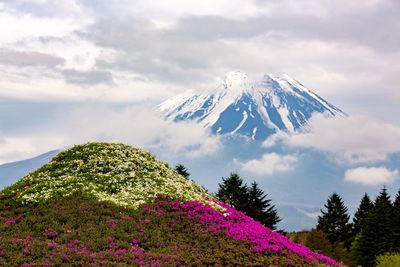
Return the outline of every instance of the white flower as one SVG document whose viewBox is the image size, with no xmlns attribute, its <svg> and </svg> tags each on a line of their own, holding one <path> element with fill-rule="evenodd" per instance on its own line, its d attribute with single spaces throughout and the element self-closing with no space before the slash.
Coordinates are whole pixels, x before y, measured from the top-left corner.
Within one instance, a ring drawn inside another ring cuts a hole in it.
<svg viewBox="0 0 400 267">
<path fill-rule="evenodd" d="M 19 200 L 24 203 L 40 203 L 57 196 L 67 196 L 78 190 L 94 197 L 101 201 L 109 201 L 121 206 L 137 208 L 147 202 L 153 201 L 156 195 L 165 195 L 181 201 L 191 201 L 196 200 L 223 212 L 227 211 L 212 200 L 203 188 L 179 175 L 174 171 L 168 168 L 166 163 L 157 160 L 150 154 L 139 149 L 119 144 L 95 143 L 89 143 L 77 146 L 56 156 L 52 161 L 39 170 L 26 176 L 23 180 L 29 182 L 30 186 L 26 188 L 15 187 L 15 190 L 19 192 Z M 68 157 L 75 158 L 68 161 Z"/>
</svg>

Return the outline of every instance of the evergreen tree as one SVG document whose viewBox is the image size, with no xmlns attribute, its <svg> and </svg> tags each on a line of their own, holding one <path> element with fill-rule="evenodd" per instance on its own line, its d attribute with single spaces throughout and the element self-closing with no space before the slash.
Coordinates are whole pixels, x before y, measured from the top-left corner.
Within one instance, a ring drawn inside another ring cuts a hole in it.
<svg viewBox="0 0 400 267">
<path fill-rule="evenodd" d="M 393 245 L 393 249 L 398 252 L 400 251 L 400 188 L 396 196 L 395 200 L 393 204 L 393 210 L 392 223 L 393 239 L 394 243 Z"/>
<path fill-rule="evenodd" d="M 228 203 L 238 210 L 244 212 L 248 204 L 248 189 L 246 184 L 243 184 L 242 178 L 236 173 L 231 173 L 229 177 L 225 178 L 222 178 L 222 184 L 219 184 L 219 188 L 216 195 L 219 200 L 223 201 Z"/>
<path fill-rule="evenodd" d="M 176 172 L 187 179 L 189 179 L 190 174 L 185 166 L 181 164 L 177 164 L 174 169 Z"/>
<path fill-rule="evenodd" d="M 363 224 L 373 206 L 373 204 L 366 192 L 365 194 L 361 200 L 360 205 L 358 209 L 354 215 L 353 222 L 353 237 L 355 237 L 361 230 Z"/>
<path fill-rule="evenodd" d="M 326 211 L 321 210 L 322 216 L 318 216 L 318 221 L 317 230 L 322 230 L 326 235 L 332 246 L 333 245 L 338 242 L 344 242 L 346 246 L 351 244 L 349 244 L 351 230 L 351 226 L 349 223 L 349 219 L 348 210 L 340 196 L 336 192 L 329 197 L 329 199 L 325 205 Z"/>
<path fill-rule="evenodd" d="M 259 188 L 257 183 L 253 182 L 248 190 L 248 202 L 246 207 L 244 211 L 247 215 L 260 222 L 266 226 L 274 230 L 276 229 L 276 224 L 281 220 L 278 216 L 275 206 L 271 204 L 271 199 L 266 199 L 267 195 Z"/>
<path fill-rule="evenodd" d="M 357 235 L 352 248 L 352 257 L 356 262 L 364 267 L 374 266 L 374 263 L 376 256 L 392 250 L 393 244 L 392 220 L 393 212 L 393 208 L 388 193 L 384 187 L 376 199 L 373 207 L 370 211 L 361 228 L 361 232 Z"/>
</svg>

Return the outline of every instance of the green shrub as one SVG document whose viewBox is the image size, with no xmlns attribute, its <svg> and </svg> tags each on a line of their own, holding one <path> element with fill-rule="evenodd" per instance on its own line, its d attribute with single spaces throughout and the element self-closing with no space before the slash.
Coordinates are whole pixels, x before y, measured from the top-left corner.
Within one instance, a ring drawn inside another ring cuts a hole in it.
<svg viewBox="0 0 400 267">
<path fill-rule="evenodd" d="M 377 265 L 375 266 L 380 267 L 400 267 L 400 255 L 399 253 L 395 254 L 393 253 L 389 253 L 387 254 L 381 255 L 377 257 L 376 261 Z"/>
<path fill-rule="evenodd" d="M 305 244 L 306 246 L 315 251 L 320 251 L 324 254 L 327 255 L 331 254 L 332 250 L 332 248 L 326 235 L 323 231 L 314 229 L 309 232 L 308 233 L 306 237 Z"/>
</svg>

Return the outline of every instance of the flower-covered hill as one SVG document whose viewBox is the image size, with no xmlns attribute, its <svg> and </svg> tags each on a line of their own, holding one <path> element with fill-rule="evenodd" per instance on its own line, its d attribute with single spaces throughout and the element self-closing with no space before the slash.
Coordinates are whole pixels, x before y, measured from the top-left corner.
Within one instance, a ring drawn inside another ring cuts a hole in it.
<svg viewBox="0 0 400 267">
<path fill-rule="evenodd" d="M 102 143 L 90 143 L 74 147 L 57 155 L 52 161 L 15 184 L 0 192 L 0 266 L 340 266 L 337 262 L 290 241 L 282 235 L 274 232 L 241 213 L 209 196 L 203 188 L 179 175 L 165 163 L 157 160 L 149 153 L 126 145 Z"/>
</svg>

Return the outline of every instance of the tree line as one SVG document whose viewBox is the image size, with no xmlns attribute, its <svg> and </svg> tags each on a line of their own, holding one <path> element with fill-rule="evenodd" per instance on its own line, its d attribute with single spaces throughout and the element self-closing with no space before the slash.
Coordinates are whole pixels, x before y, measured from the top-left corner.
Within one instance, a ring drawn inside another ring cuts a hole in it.
<svg viewBox="0 0 400 267">
<path fill-rule="evenodd" d="M 331 249 L 334 251 L 341 247 L 345 249 L 345 255 L 340 256 L 347 258 L 349 265 L 360 265 L 364 267 L 375 266 L 377 256 L 387 253 L 400 253 L 400 189 L 392 203 L 385 186 L 373 202 L 366 193 L 362 198 L 351 222 L 348 210 L 339 194 L 334 193 L 329 197 L 325 206 L 325 210 L 321 210 L 322 215 L 318 219 L 318 223 L 316 229 L 323 232 L 329 242 Z"/>
</svg>

